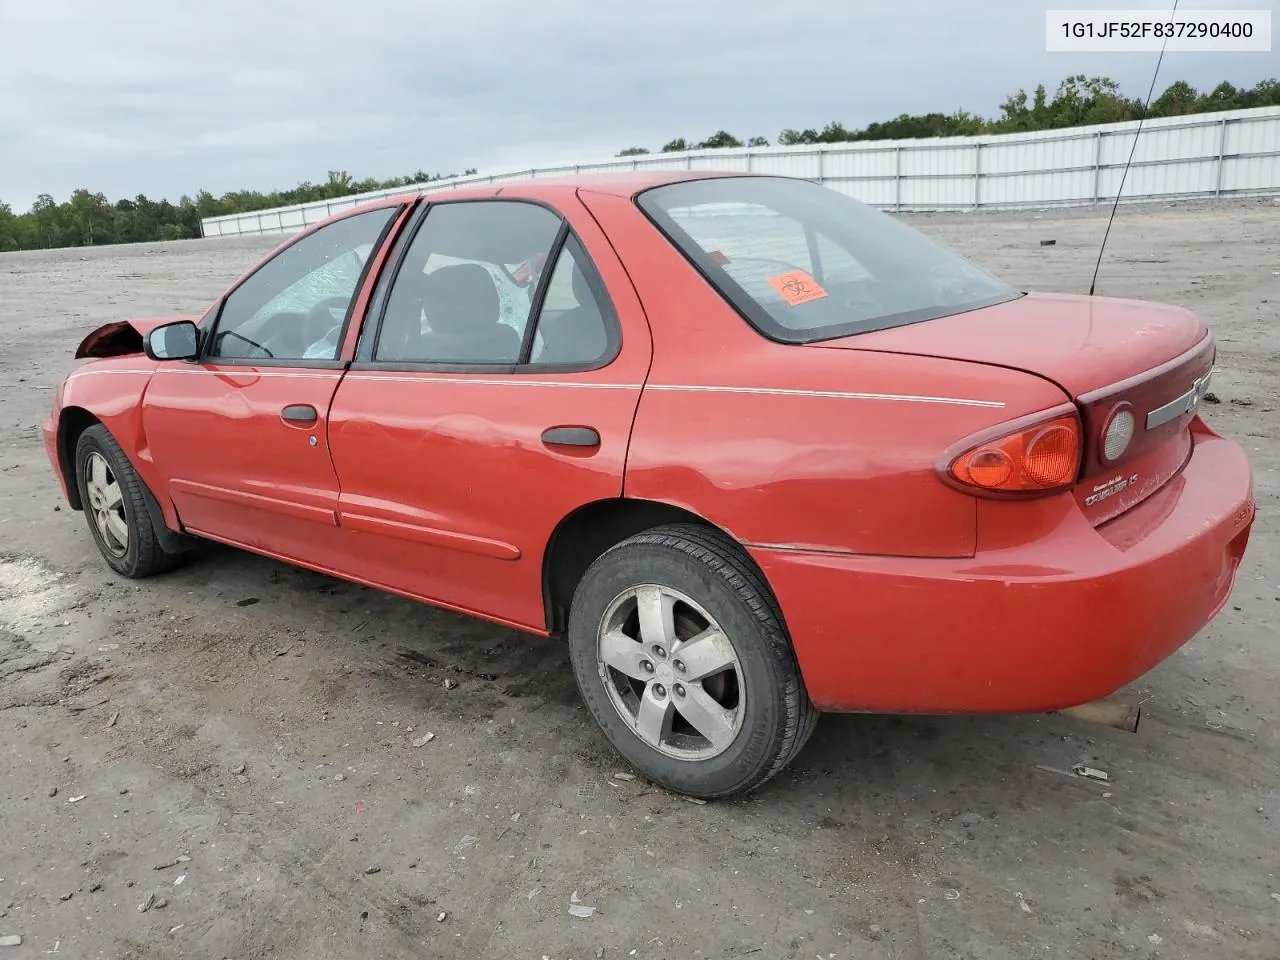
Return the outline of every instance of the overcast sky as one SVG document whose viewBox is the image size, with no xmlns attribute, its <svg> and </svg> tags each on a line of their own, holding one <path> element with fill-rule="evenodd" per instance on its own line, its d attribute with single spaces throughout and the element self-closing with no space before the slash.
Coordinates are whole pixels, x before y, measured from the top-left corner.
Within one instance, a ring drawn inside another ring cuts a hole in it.
<svg viewBox="0 0 1280 960">
<path fill-rule="evenodd" d="M 655 148 L 677 135 L 699 140 L 718 129 L 774 139 L 783 127 L 820 127 L 832 119 L 853 127 L 907 113 L 964 109 L 992 117 L 1007 94 L 1079 72 L 1112 76 L 1129 95 L 1145 96 L 1156 54 L 1045 54 L 1044 6 L 1024 0 L 896 0 L 877 4 L 831 0 L 455 0 L 0 0 L 0 199 L 23 211 L 44 191 L 61 201 L 78 186 L 118 196 L 178 197 L 198 190 L 273 189 L 325 178 L 328 169 L 346 169 L 356 177 L 405 175 L 419 169 L 448 173 L 601 158 L 633 144 Z M 1280 71 L 1274 53 L 1169 54 L 1157 90 L 1180 77 L 1203 89 L 1225 79 L 1246 87 Z M 1187 7 L 1268 7 L 1275 0 L 1196 0 Z M 1053 0 L 1056 8 L 1106 7 L 1104 0 Z M 1116 7 L 1160 7 L 1140 0 L 1121 0 Z"/>
</svg>

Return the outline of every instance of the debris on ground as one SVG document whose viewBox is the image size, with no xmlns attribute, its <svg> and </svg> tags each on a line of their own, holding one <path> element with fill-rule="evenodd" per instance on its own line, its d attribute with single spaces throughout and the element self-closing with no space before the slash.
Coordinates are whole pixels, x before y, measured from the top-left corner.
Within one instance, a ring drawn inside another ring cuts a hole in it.
<svg viewBox="0 0 1280 960">
<path fill-rule="evenodd" d="M 113 727 L 116 725 L 120 715 L 120 711 L 115 711 L 112 715 L 107 725 L 109 727 Z"/>
<path fill-rule="evenodd" d="M 960 892 L 955 889 L 948 889 L 944 891 L 944 896 L 946 900 L 954 901 L 960 899 Z"/>
<path fill-rule="evenodd" d="M 1221 399 L 1214 392 L 1208 392 L 1203 398 L 1204 402 L 1214 404 L 1221 404 Z"/>
<path fill-rule="evenodd" d="M 446 690 L 451 690 L 455 689 L 458 685 L 457 681 L 451 678 L 447 678 L 443 681 L 443 685 Z"/>
<path fill-rule="evenodd" d="M 367 875 L 374 875 L 380 873 L 382 869 L 380 865 L 371 865 L 365 869 L 364 873 Z"/>
<path fill-rule="evenodd" d="M 233 775 L 239 776 L 244 774 L 246 772 L 247 766 L 245 763 L 241 763 L 232 769 Z"/>
<path fill-rule="evenodd" d="M 22 945 L 23 941 L 22 937 L 19 935 L 5 935 L 0 937 L 0 947 L 17 947 Z"/>
<path fill-rule="evenodd" d="M 336 774 L 333 779 L 338 782 L 342 782 L 345 781 L 346 777 L 344 774 Z"/>
<path fill-rule="evenodd" d="M 570 915 L 577 918 L 591 918 L 596 912 L 596 907 L 580 904 L 571 904 L 568 909 Z"/>
<path fill-rule="evenodd" d="M 147 899 L 138 905 L 137 909 L 139 913 L 144 913 L 152 909 L 156 902 L 156 897 L 154 893 L 148 895 Z"/>
<path fill-rule="evenodd" d="M 1027 903 L 1023 893 L 1019 891 L 1014 894 L 1015 897 L 1019 904 L 1021 910 L 1026 913 L 1032 913 L 1032 909 Z"/>
<path fill-rule="evenodd" d="M 260 599 L 256 597 L 247 597 L 236 602 L 236 605 L 240 607 L 247 607 L 259 603 Z"/>
<path fill-rule="evenodd" d="M 84 799 L 85 799 L 85 795 L 79 795 L 68 798 L 68 803 L 74 804 L 79 802 Z"/>
<path fill-rule="evenodd" d="M 1038 242 L 1041 247 L 1055 246 L 1057 241 L 1054 239 L 1043 239 Z"/>
<path fill-rule="evenodd" d="M 1163 942 L 1163 938 L 1159 935 L 1154 933 L 1148 936 L 1148 941 L 1154 945 L 1159 945 Z"/>
<path fill-rule="evenodd" d="M 58 786 L 54 786 L 49 788 L 48 795 L 51 798 L 56 797 L 58 792 Z"/>
<path fill-rule="evenodd" d="M 165 909 L 168 905 L 168 900 L 165 898 L 157 898 L 154 903 L 154 909 L 159 910 Z"/>
<path fill-rule="evenodd" d="M 411 741 L 413 747 L 422 747 L 433 740 L 436 736 L 431 732 L 427 732 L 426 734 Z"/>
<path fill-rule="evenodd" d="M 64 894 L 60 895 L 59 899 L 64 902 L 71 900 L 74 894 L 71 892 L 69 892 Z"/>
<path fill-rule="evenodd" d="M 612 778 L 623 781 L 634 781 L 636 778 L 634 774 L 626 772 L 615 772 Z"/>
<path fill-rule="evenodd" d="M 179 924 L 169 929 L 168 934 L 171 936 L 185 927 L 185 924 Z"/>
<path fill-rule="evenodd" d="M 180 864 L 191 862 L 191 857 L 186 855 L 180 855 L 172 860 L 156 865 L 153 869 L 157 871 L 165 870 L 176 866 Z"/>
<path fill-rule="evenodd" d="M 1280 893 L 1273 893 L 1269 894 L 1274 901 L 1280 902 Z"/>
<path fill-rule="evenodd" d="M 95 882 L 89 887 L 89 892 L 92 893 L 100 892 L 104 885 L 100 882 Z"/>
<path fill-rule="evenodd" d="M 443 911 L 438 914 L 436 920 L 439 924 L 443 922 L 447 919 L 448 913 Z"/>
<path fill-rule="evenodd" d="M 1073 773 L 1080 777 L 1106 782 L 1110 780 L 1109 774 L 1105 771 L 1082 764 L 1077 764 L 1072 767 Z"/>
<path fill-rule="evenodd" d="M 681 798 L 688 802 L 699 805 L 706 805 L 707 801 L 705 799 L 689 796 L 685 796 Z"/>
</svg>

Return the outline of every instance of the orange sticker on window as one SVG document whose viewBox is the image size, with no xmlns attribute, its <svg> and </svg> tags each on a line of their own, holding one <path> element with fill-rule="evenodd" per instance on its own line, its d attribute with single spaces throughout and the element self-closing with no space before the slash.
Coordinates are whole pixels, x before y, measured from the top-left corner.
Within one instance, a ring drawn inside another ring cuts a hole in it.
<svg viewBox="0 0 1280 960">
<path fill-rule="evenodd" d="M 768 282 L 783 298 L 789 305 L 794 306 L 828 296 L 827 292 L 807 273 L 799 270 L 768 278 Z"/>
</svg>

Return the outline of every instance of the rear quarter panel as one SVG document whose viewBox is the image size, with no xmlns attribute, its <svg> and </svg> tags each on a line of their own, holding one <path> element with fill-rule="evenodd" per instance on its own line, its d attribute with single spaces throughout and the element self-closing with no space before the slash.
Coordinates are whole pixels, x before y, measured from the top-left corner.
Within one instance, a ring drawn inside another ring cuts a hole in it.
<svg viewBox="0 0 1280 960">
<path fill-rule="evenodd" d="M 628 454 L 625 495 L 673 504 L 702 516 L 745 544 L 849 553 L 928 557 L 972 557 L 976 546 L 977 500 L 940 482 L 937 461 L 958 440 L 995 424 L 1059 405 L 1067 398 L 1053 383 L 1016 371 L 945 359 L 778 344 L 765 339 L 731 308 L 626 198 L 584 193 L 584 200 L 606 227 L 634 282 L 651 325 L 654 359 L 639 407 Z"/>
</svg>

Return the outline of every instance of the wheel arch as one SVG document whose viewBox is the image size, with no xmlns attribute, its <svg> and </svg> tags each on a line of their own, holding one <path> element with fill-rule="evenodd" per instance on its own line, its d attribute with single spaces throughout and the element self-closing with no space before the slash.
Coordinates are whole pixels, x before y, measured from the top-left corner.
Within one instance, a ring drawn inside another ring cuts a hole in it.
<svg viewBox="0 0 1280 960">
<path fill-rule="evenodd" d="M 762 582 L 768 585 L 767 579 L 750 556 L 727 531 L 698 514 L 663 501 L 620 497 L 596 501 L 580 506 L 561 520 L 552 533 L 543 556 L 543 595 L 547 630 L 554 635 L 563 635 L 567 627 L 568 610 L 578 584 L 590 565 L 607 550 L 634 535 L 656 527 L 679 523 L 694 524 L 716 532 L 738 547 L 742 559 L 756 570 Z"/>
<path fill-rule="evenodd" d="M 91 426 L 101 424 L 101 420 L 87 409 L 79 406 L 67 406 L 60 411 L 57 430 L 56 445 L 59 467 L 66 482 L 68 500 L 72 509 L 78 511 L 83 509 L 77 477 L 77 468 L 75 460 L 76 447 L 82 433 Z"/>
<path fill-rule="evenodd" d="M 83 504 L 80 493 L 76 452 L 80 437 L 91 426 L 101 426 L 110 433 L 111 428 L 87 408 L 72 405 L 63 408 L 59 415 L 56 445 L 59 467 L 66 482 L 68 502 L 73 510 L 83 511 Z M 137 466 L 131 462 L 141 485 L 146 508 L 162 547 L 168 552 L 176 554 L 191 549 L 194 543 L 192 539 L 171 527 L 157 498 Z M 129 458 L 128 450 L 121 445 L 122 452 Z"/>
</svg>

